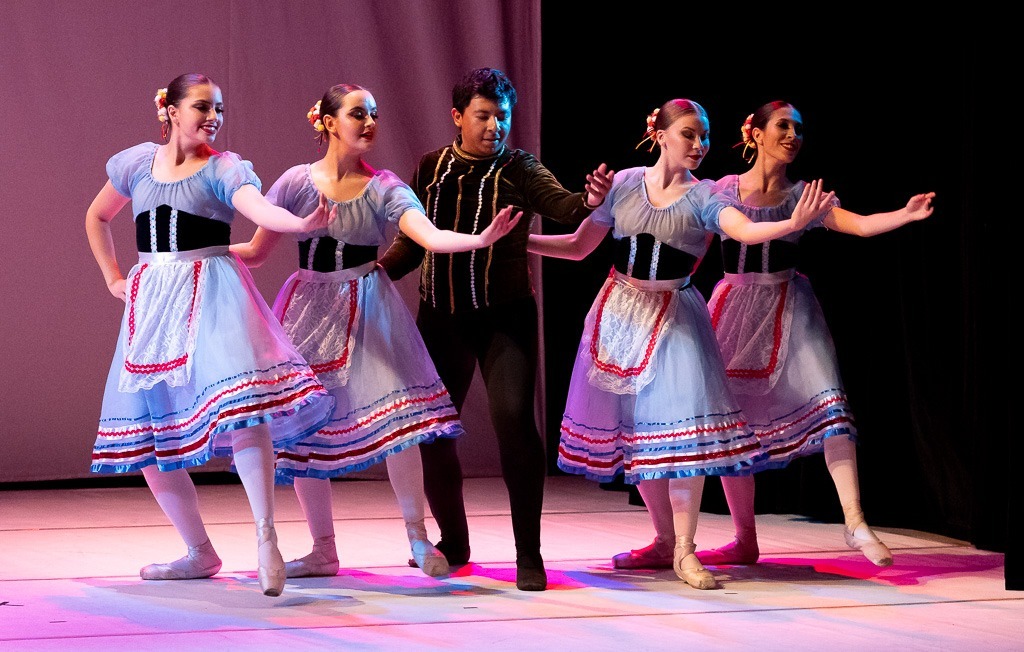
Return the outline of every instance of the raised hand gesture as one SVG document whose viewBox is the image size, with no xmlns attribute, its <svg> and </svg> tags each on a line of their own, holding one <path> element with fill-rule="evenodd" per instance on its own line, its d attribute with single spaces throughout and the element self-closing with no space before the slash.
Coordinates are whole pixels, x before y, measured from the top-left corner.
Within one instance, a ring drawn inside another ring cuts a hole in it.
<svg viewBox="0 0 1024 652">
<path fill-rule="evenodd" d="M 321 192 L 317 208 L 313 213 L 301 219 L 303 222 L 302 233 L 307 233 L 325 228 L 337 218 L 337 204 L 328 210 L 328 200 Z"/>
<path fill-rule="evenodd" d="M 827 193 L 823 192 L 823 180 L 817 179 L 805 185 L 790 220 L 792 222 L 793 232 L 802 231 L 808 224 L 824 215 L 831 207 L 835 196 L 833 190 Z"/>
<path fill-rule="evenodd" d="M 909 221 L 917 221 L 928 217 L 932 214 L 934 209 L 931 204 L 932 199 L 936 196 L 934 192 L 913 195 L 905 207 Z"/>
<path fill-rule="evenodd" d="M 523 213 L 521 210 L 517 212 L 513 215 L 513 205 L 508 205 L 496 214 L 489 225 L 479 234 L 484 241 L 483 246 L 488 246 L 507 234 L 517 225 Z"/>
<path fill-rule="evenodd" d="M 594 208 L 602 204 L 612 185 L 614 175 L 614 171 L 608 169 L 606 164 L 602 163 L 598 167 L 594 172 L 587 175 L 586 180 L 585 189 L 587 193 L 585 200 L 588 207 Z"/>
</svg>

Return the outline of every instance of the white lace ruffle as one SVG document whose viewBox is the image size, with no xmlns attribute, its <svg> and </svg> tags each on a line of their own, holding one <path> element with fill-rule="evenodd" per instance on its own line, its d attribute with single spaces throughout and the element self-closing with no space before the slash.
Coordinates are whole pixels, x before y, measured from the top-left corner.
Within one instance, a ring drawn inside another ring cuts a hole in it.
<svg viewBox="0 0 1024 652">
<path fill-rule="evenodd" d="M 342 281 L 298 283 L 289 301 L 282 323 L 287 334 L 325 387 L 329 389 L 346 385 L 349 379 L 352 358 L 359 321 L 359 293 L 362 285 L 360 279 Z"/>
<path fill-rule="evenodd" d="M 204 261 L 180 261 L 148 265 L 140 265 L 133 268 L 126 283 L 128 294 L 128 328 L 124 343 L 124 365 L 121 370 L 118 388 L 120 392 L 134 392 L 151 388 L 161 381 L 170 386 L 183 386 L 190 380 L 198 331 L 207 266 Z"/>
<path fill-rule="evenodd" d="M 653 379 L 657 349 L 670 318 L 675 312 L 673 302 L 677 300 L 675 291 L 656 291 L 642 290 L 627 284 L 608 280 L 600 296 L 598 310 L 593 320 L 589 320 L 584 336 L 591 344 L 584 354 L 590 356 L 590 365 L 587 373 L 589 382 L 599 389 L 618 394 L 637 394 Z"/>
</svg>

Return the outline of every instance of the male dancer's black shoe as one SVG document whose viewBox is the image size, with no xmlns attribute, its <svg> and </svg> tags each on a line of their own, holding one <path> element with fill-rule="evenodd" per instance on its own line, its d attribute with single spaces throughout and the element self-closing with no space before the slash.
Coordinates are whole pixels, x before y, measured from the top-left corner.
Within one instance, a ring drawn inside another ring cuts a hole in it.
<svg viewBox="0 0 1024 652">
<path fill-rule="evenodd" d="M 516 588 L 522 591 L 544 591 L 547 587 L 547 576 L 543 565 L 543 561 L 539 553 L 523 554 L 517 555 L 516 564 Z"/>
</svg>

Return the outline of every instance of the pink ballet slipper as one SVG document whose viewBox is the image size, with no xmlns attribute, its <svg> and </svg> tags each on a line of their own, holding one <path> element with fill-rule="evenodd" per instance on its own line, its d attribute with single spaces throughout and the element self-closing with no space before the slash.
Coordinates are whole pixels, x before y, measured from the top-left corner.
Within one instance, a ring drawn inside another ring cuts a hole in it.
<svg viewBox="0 0 1024 652">
<path fill-rule="evenodd" d="M 724 565 L 737 565 L 756 564 L 759 558 L 759 549 L 756 539 L 751 542 L 742 540 L 737 538 L 725 545 L 715 549 L 700 551 L 695 554 L 703 564 L 715 566 Z"/>
<path fill-rule="evenodd" d="M 145 580 L 174 580 L 199 579 L 211 577 L 221 569 L 222 562 L 213 547 L 211 542 L 208 540 L 198 546 L 188 548 L 188 555 L 172 562 L 159 564 L 150 564 L 140 569 L 140 577 Z"/>
<path fill-rule="evenodd" d="M 852 531 L 848 528 L 844 528 L 844 538 L 847 545 L 851 548 L 859 551 L 876 566 L 885 567 L 893 565 L 893 558 L 890 550 L 865 523 L 861 522 Z"/>
<path fill-rule="evenodd" d="M 652 543 L 645 547 L 617 554 L 612 559 L 613 567 L 619 569 L 662 569 L 673 568 L 673 547 L 669 545 L 660 545 L 656 538 Z"/>
</svg>

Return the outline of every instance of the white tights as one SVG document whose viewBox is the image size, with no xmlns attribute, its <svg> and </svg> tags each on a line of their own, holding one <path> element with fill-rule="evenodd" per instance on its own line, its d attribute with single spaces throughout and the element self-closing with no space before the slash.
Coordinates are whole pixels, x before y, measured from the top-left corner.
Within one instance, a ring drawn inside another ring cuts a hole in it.
<svg viewBox="0 0 1024 652">
<path fill-rule="evenodd" d="M 274 475 L 274 456 L 270 434 L 265 424 L 234 431 L 232 442 L 234 463 L 247 495 L 255 522 L 264 518 L 272 520 L 274 511 L 273 479 Z M 200 546 L 209 539 L 200 514 L 198 496 L 192 478 L 184 468 L 170 471 L 161 471 L 154 465 L 143 468 L 143 474 L 156 500 L 188 547 L 192 548 Z"/>
<path fill-rule="evenodd" d="M 693 538 L 695 531 L 703 485 L 703 475 L 692 478 L 641 480 L 637 486 L 651 517 L 658 541 L 665 544 L 673 541 L 676 534 Z M 843 435 L 825 438 L 824 447 L 825 460 L 844 512 L 846 527 L 852 531 L 865 520 L 861 509 L 855 443 Z M 722 476 L 721 480 L 738 541 L 756 542 L 755 502 L 755 476 Z M 700 487 L 694 486 L 699 481 Z"/>
<path fill-rule="evenodd" d="M 405 523 L 409 524 L 423 521 L 425 512 L 422 465 L 418 446 L 412 446 L 400 452 L 386 457 L 389 478 Z M 333 518 L 331 485 L 329 479 L 311 478 L 296 478 L 294 483 L 296 494 L 314 541 L 334 536 L 335 532 Z"/>
</svg>

